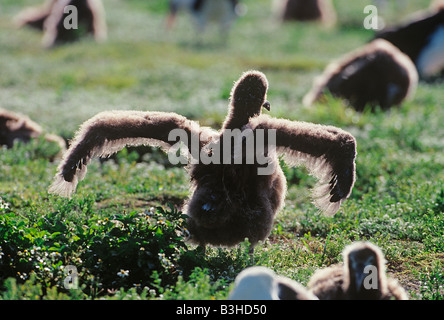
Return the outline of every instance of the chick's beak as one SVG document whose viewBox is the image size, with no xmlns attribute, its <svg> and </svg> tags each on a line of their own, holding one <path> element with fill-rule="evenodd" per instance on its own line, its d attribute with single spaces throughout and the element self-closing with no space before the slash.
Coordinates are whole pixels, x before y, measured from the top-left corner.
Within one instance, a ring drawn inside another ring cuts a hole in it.
<svg viewBox="0 0 444 320">
<path fill-rule="evenodd" d="M 269 101 L 265 101 L 262 106 L 263 107 L 269 111 L 270 111 L 271 105 L 270 107 L 270 102 Z"/>
</svg>

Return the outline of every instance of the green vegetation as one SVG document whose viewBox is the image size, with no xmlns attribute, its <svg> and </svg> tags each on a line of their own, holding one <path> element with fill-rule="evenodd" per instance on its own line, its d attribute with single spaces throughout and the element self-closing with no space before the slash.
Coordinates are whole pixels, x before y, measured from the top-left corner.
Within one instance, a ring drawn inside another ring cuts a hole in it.
<svg viewBox="0 0 444 320">
<path fill-rule="evenodd" d="M 207 248 L 206 252 L 186 243 L 187 229 L 180 207 L 189 194 L 188 177 L 183 167 L 171 166 L 163 152 L 148 148 L 142 152 L 127 148 L 108 161 L 93 161 L 71 200 L 47 194 L 59 161 L 48 161 L 58 152 L 51 144 L 39 139 L 27 144 L 17 144 L 10 150 L 0 148 L 0 299 L 226 299 L 235 276 L 249 265 L 264 265 L 305 285 L 315 270 L 341 261 L 343 247 L 356 240 L 369 240 L 381 247 L 386 256 L 388 272 L 402 283 L 413 299 L 444 299 L 444 132 L 443 83 L 420 83 L 414 99 L 388 112 L 357 113 L 334 98 L 310 108 L 301 107 L 301 101 L 316 75 L 320 74 L 327 63 L 370 39 L 373 33 L 362 26 L 364 1 L 335 0 L 339 25 L 330 30 L 311 24 L 278 24 L 271 16 L 269 0 L 244 0 L 249 12 L 235 23 L 227 45 L 219 42 L 217 30 L 211 28 L 199 44 L 195 41 L 192 25 L 185 15 L 180 16 L 176 29 L 169 33 L 164 30 L 166 7 L 164 0 L 105 0 L 110 39 L 101 45 L 88 38 L 75 43 L 45 51 L 40 46 L 41 35 L 32 29 L 13 29 L 11 18 L 26 6 L 36 4 L 32 0 L 2 1 L 0 8 L 0 107 L 27 114 L 46 129 L 70 139 L 81 123 L 100 111 L 118 109 L 174 111 L 217 128 L 224 119 L 231 85 L 247 69 L 259 69 L 266 74 L 270 83 L 269 99 L 273 116 L 338 126 L 351 132 L 358 141 L 357 180 L 351 197 L 333 218 L 323 217 L 311 203 L 309 191 L 316 181 L 302 168 L 283 168 L 290 184 L 285 208 L 278 214 L 271 236 L 257 246 L 252 258 L 248 254 L 248 241 L 232 249 Z M 400 21 L 413 11 L 428 6 L 429 1 L 389 2 L 382 13 L 387 23 Z M 76 267 L 78 288 L 65 289 L 69 264 Z"/>
</svg>

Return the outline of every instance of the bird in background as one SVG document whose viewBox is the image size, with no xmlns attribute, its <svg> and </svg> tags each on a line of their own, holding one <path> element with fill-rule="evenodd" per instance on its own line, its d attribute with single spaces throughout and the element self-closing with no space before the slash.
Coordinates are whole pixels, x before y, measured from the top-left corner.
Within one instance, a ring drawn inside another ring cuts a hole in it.
<svg viewBox="0 0 444 320">
<path fill-rule="evenodd" d="M 384 256 L 380 248 L 369 242 L 364 242 L 358 241 L 346 247 L 343 252 L 343 264 L 330 267 L 316 271 L 307 284 L 308 289 L 321 300 L 408 300 L 408 296 L 405 290 L 395 279 L 386 276 L 385 260 Z"/>
<path fill-rule="evenodd" d="M 420 78 L 424 80 L 432 80 L 444 76 L 444 0 L 432 1 L 430 8 L 415 13 L 406 21 L 398 25 L 388 26 L 374 35 L 376 39 L 385 39 L 391 43 L 408 56 L 412 60 L 416 67 Z"/>
<path fill-rule="evenodd" d="M 190 176 L 190 195 L 182 209 L 188 216 L 187 226 L 191 235 L 190 242 L 203 246 L 208 245 L 228 247 L 236 245 L 248 238 L 252 250 L 258 242 L 267 238 L 271 231 L 275 215 L 283 207 L 287 188 L 287 183 L 279 162 L 278 155 L 283 155 L 289 165 L 304 165 L 319 180 L 312 193 L 314 204 L 328 216 L 334 215 L 339 209 L 342 202 L 350 196 L 355 180 L 356 140 L 351 134 L 337 127 L 275 118 L 262 113 L 262 108 L 270 109 L 270 104 L 267 100 L 268 80 L 262 72 L 252 70 L 244 73 L 232 88 L 227 115 L 221 129 L 217 131 L 207 127 L 201 127 L 197 122 L 173 112 L 137 111 L 110 111 L 100 113 L 83 123 L 73 139 L 59 166 L 49 192 L 68 197 L 72 195 L 79 181 L 85 177 L 87 166 L 94 157 L 108 157 L 126 146 L 149 145 L 162 147 L 169 157 L 179 143 L 184 144 L 188 163 L 187 170 Z"/>
<path fill-rule="evenodd" d="M 275 272 L 268 268 L 260 266 L 254 266 L 245 269 L 238 274 L 235 280 L 233 289 L 231 291 L 228 298 L 230 300 L 318 300 L 318 298 L 310 292 L 303 286 L 299 283 L 289 278 L 277 275 Z"/>
<path fill-rule="evenodd" d="M 395 106 L 399 106 L 403 102 L 412 98 L 416 91 L 418 80 L 418 75 L 414 65 L 407 55 L 403 53 L 389 42 L 382 39 L 377 39 L 348 53 L 329 64 L 321 75 L 314 80 L 312 88 L 303 98 L 303 105 L 310 106 L 318 100 L 322 101 L 326 93 L 342 99 L 360 113 L 368 106 L 374 109 L 379 106 L 383 111 Z"/>
<path fill-rule="evenodd" d="M 105 10 L 101 0 L 47 0 L 44 4 L 38 7 L 34 7 L 26 8 L 15 17 L 15 24 L 19 27 L 27 25 L 43 31 L 42 45 L 46 48 L 50 48 L 57 44 L 70 42 L 76 40 L 82 35 L 88 33 L 92 34 L 97 42 L 103 42 L 107 37 L 107 27 L 105 15 Z"/>
<path fill-rule="evenodd" d="M 237 0 L 169 0 L 169 13 L 167 19 L 167 29 L 171 30 L 173 27 L 177 18 L 178 13 L 182 11 L 188 12 L 191 16 L 195 25 L 197 33 L 197 37 L 200 38 L 205 31 L 209 24 L 213 23 L 218 24 L 220 34 L 224 41 L 227 39 L 231 27 L 237 17 L 245 13 L 246 7 Z"/>
<path fill-rule="evenodd" d="M 55 135 L 56 134 L 45 133 L 42 127 L 37 123 L 29 118 L 28 116 L 8 110 L 0 108 L 0 145 L 11 149 L 16 141 L 28 142 L 32 139 L 35 139 L 43 136 L 46 141 L 56 143 L 60 149 L 60 154 L 66 150 L 66 144 L 62 137 Z"/>
<path fill-rule="evenodd" d="M 327 27 L 332 27 L 336 24 L 337 18 L 336 11 L 331 0 L 272 0 L 272 10 L 277 17 L 284 22 L 298 21 L 299 22 L 314 22 L 319 23 Z"/>
</svg>

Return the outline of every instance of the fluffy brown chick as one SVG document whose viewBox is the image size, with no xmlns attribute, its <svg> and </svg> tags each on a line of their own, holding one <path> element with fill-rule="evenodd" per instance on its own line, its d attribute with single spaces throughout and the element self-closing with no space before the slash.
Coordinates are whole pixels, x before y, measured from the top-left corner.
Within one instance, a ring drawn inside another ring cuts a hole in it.
<svg viewBox="0 0 444 320">
<path fill-rule="evenodd" d="M 188 216 L 188 227 L 191 234 L 190 241 L 202 245 L 233 246 L 248 238 L 253 248 L 258 241 L 266 239 L 271 231 L 275 215 L 283 207 L 287 184 L 278 160 L 278 154 L 285 155 L 290 165 L 304 164 L 320 180 L 313 193 L 315 204 L 328 215 L 333 215 L 339 208 L 341 203 L 350 195 L 355 179 L 356 142 L 353 136 L 339 128 L 276 118 L 261 114 L 262 107 L 271 108 L 267 100 L 268 81 L 262 72 L 250 71 L 243 74 L 234 85 L 231 93 L 229 111 L 221 130 L 217 131 L 200 126 L 195 122 L 175 113 L 159 112 L 127 111 L 102 112 L 82 124 L 58 168 L 58 172 L 49 192 L 70 196 L 86 173 L 86 167 L 91 158 L 107 156 L 129 145 L 139 145 L 144 144 L 161 146 L 168 152 L 182 140 L 188 150 L 191 193 L 183 209 Z"/>
<path fill-rule="evenodd" d="M 379 39 L 371 42 L 345 55 L 327 66 L 323 74 L 316 79 L 311 90 L 305 95 L 303 102 L 306 106 L 310 106 L 316 101 L 321 99 L 325 93 L 329 93 L 335 97 L 341 98 L 358 111 L 363 111 L 367 105 L 373 108 L 377 106 L 384 110 L 396 105 L 400 105 L 404 101 L 412 97 L 417 87 L 418 75 L 415 67 L 410 58 L 403 53 L 397 48 L 387 41 Z"/>
<path fill-rule="evenodd" d="M 357 242 L 347 246 L 343 252 L 343 265 L 334 266 L 319 270 L 313 275 L 308 284 L 309 290 L 321 300 L 388 300 L 392 299 L 399 300 L 408 300 L 408 295 L 395 279 L 387 277 L 385 271 L 385 259 L 380 249 L 376 246 L 368 242 Z"/>
</svg>

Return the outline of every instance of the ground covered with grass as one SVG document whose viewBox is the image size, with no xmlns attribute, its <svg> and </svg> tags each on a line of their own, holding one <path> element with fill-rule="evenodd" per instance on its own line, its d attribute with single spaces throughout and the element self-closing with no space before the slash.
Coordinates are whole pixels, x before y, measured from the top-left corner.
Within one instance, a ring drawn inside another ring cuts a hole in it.
<svg viewBox="0 0 444 320">
<path fill-rule="evenodd" d="M 248 12 L 235 23 L 227 43 L 221 43 L 216 29 L 210 29 L 198 44 L 188 16 L 182 14 L 173 32 L 165 32 L 166 0 L 105 0 L 110 38 L 101 45 L 88 38 L 72 44 L 45 50 L 40 47 L 41 34 L 31 29 L 13 29 L 12 18 L 24 7 L 36 3 L 30 0 L 5 0 L 0 6 L 0 107 L 27 114 L 49 132 L 56 133 L 69 140 L 82 122 L 100 111 L 115 109 L 174 111 L 207 125 L 218 128 L 224 119 L 232 83 L 246 70 L 257 69 L 268 75 L 272 116 L 338 126 L 352 133 L 358 142 L 357 180 L 351 196 L 333 218 L 323 217 L 310 201 L 310 189 L 316 181 L 302 168 L 284 168 L 289 185 L 285 208 L 278 214 L 270 238 L 257 246 L 252 257 L 248 256 L 248 240 L 233 249 L 207 248 L 207 252 L 186 243 L 187 229 L 180 207 L 189 194 L 188 177 L 184 168 L 170 165 L 166 156 L 157 149 L 125 149 L 108 161 L 94 161 L 89 167 L 87 176 L 71 199 L 57 197 L 47 193 L 59 160 L 49 161 L 59 151 L 47 141 L 37 139 L 28 144 L 17 144 L 11 149 L 0 149 L 0 299 L 226 299 L 236 274 L 249 265 L 264 265 L 305 285 L 315 270 L 342 261 L 341 252 L 346 245 L 358 240 L 368 240 L 380 246 L 386 257 L 388 273 L 399 280 L 413 299 L 433 300 L 444 299 L 444 97 L 443 82 L 420 83 L 413 99 L 387 112 L 358 113 L 334 98 L 306 109 L 300 102 L 313 80 L 330 61 L 368 41 L 374 32 L 363 28 L 365 1 L 335 0 L 339 23 L 332 30 L 311 24 L 279 24 L 271 13 L 270 0 L 243 0 Z M 390 1 L 380 12 L 387 24 L 400 21 L 416 10 L 427 6 L 429 1 Z"/>
</svg>

